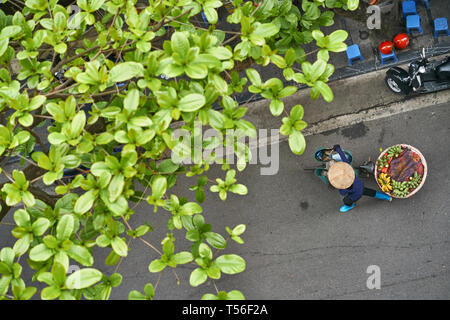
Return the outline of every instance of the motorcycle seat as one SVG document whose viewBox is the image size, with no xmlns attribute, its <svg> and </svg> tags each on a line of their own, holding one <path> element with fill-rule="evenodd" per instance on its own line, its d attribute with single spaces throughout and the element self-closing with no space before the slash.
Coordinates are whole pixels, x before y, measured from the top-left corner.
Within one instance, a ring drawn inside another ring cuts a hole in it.
<svg viewBox="0 0 450 320">
<path fill-rule="evenodd" d="M 434 81 L 439 80 L 435 72 L 428 72 L 424 74 L 423 73 L 422 78 L 424 82 L 429 81 Z"/>
</svg>

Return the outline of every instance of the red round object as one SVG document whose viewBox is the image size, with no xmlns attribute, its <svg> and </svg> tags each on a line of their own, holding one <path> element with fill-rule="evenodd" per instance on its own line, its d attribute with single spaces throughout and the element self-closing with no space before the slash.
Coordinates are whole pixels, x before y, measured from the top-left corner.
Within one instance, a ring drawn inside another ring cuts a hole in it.
<svg viewBox="0 0 450 320">
<path fill-rule="evenodd" d="M 404 33 L 399 33 L 401 34 L 396 35 L 393 40 L 395 48 L 400 49 L 405 49 L 409 44 L 409 37 L 408 35 Z"/>
<path fill-rule="evenodd" d="M 384 41 L 379 45 L 379 49 L 381 53 L 385 54 L 389 54 L 391 53 L 393 49 L 393 45 L 392 42 L 388 41 Z"/>
</svg>

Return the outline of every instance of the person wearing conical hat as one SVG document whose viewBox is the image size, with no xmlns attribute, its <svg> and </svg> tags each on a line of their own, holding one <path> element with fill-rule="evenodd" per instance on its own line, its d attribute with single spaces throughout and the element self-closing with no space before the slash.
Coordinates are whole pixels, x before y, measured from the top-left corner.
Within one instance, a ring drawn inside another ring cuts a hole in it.
<svg viewBox="0 0 450 320">
<path fill-rule="evenodd" d="M 336 145 L 332 148 L 340 155 L 342 162 L 336 162 L 329 167 L 328 174 L 328 178 L 332 186 L 339 190 L 339 193 L 344 196 L 343 200 L 344 206 L 340 207 L 340 212 L 344 213 L 354 208 L 356 202 L 364 195 L 388 201 L 392 201 L 392 197 L 384 193 L 365 187 L 363 183 L 356 175 L 349 161 L 339 145 Z"/>
</svg>

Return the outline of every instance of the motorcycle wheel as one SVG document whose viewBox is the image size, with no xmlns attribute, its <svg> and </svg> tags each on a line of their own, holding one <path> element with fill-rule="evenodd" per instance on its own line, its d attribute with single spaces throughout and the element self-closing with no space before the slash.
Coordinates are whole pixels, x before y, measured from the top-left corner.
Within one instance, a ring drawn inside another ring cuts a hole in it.
<svg viewBox="0 0 450 320">
<path fill-rule="evenodd" d="M 388 88 L 393 92 L 397 94 L 405 94 L 402 89 L 398 83 L 394 78 L 387 76 L 385 78 L 385 82 Z"/>
</svg>

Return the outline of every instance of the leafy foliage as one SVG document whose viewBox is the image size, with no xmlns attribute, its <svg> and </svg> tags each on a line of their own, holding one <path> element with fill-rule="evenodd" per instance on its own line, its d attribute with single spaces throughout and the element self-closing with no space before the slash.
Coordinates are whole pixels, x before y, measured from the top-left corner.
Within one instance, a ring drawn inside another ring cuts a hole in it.
<svg viewBox="0 0 450 320">
<path fill-rule="evenodd" d="M 0 299 L 30 299 L 38 292 L 36 287 L 26 285 L 21 276 L 24 261 L 36 272 L 31 280 L 47 285 L 37 294 L 43 299 L 109 299 L 112 288 L 121 285 L 122 277 L 118 272 L 106 276 L 94 262 L 93 249 L 98 246 L 109 252 L 104 264 L 119 268 L 120 261 L 128 256 L 130 241 L 139 240 L 158 256 L 149 260 L 149 273 L 160 273 L 169 267 L 175 272 L 178 265 L 192 266 L 189 282 L 192 287 L 245 271 L 246 261 L 237 254 L 225 253 L 230 239 L 242 245 L 245 228 L 243 223 L 227 229 L 227 239 L 206 223 L 201 203 L 205 200 L 205 188 L 218 195 L 224 201 L 229 193 L 247 195 L 247 187 L 237 182 L 236 173 L 224 159 L 213 154 L 208 159 L 198 159 L 198 153 L 222 145 L 232 147 L 238 157 L 237 170 L 242 171 L 250 158 L 248 147 L 238 141 L 205 140 L 199 150 L 173 135 L 175 121 L 194 139 L 199 134 L 196 122 L 223 135 L 228 130 L 239 130 L 241 136 L 256 136 L 256 128 L 244 118 L 247 108 L 236 103 L 234 94 L 246 90 L 270 100 L 270 113 L 276 118 L 285 112 L 280 131 L 289 137 L 289 145 L 295 154 L 303 154 L 306 144 L 301 131 L 308 125 L 303 120 L 303 107 L 297 104 L 287 115 L 283 100 L 297 91 L 296 86 L 286 86 L 277 78 L 263 80 L 256 68 L 246 68 L 245 76 L 235 68 L 242 61 L 251 61 L 262 67 L 272 64 L 281 69 L 285 78 L 311 87 L 311 97 L 331 101 L 334 95 L 326 83 L 335 69 L 329 62 L 329 52 L 345 51 L 346 32 L 341 30 L 326 35 L 319 29 L 333 24 L 334 13 L 328 8 L 356 9 L 359 0 L 304 0 L 298 8 L 290 0 L 232 1 L 234 9 L 226 18 L 229 23 L 238 25 L 240 31 L 221 30 L 218 11 L 225 3 L 217 0 L 150 0 L 144 4 L 133 0 L 76 0 L 79 11 L 75 13 L 55 0 L 26 0 L 24 8 L 10 17 L 0 12 L 0 160 L 2 167 L 11 156 L 18 156 L 29 165 L 21 170 L 1 171 L 9 181 L 1 186 L 1 207 L 2 217 L 15 205 L 13 235 L 17 240 L 12 248 L 4 247 L 0 252 Z M 131 225 L 136 206 L 145 201 L 155 211 L 167 212 L 167 235 L 158 246 L 147 241 L 144 236 L 153 230 L 150 224 Z M 180 174 L 197 178 L 197 184 L 190 188 L 195 194 L 196 203 L 175 195 L 171 190 Z M 174 229 L 181 230 L 192 244 L 190 251 L 175 251 Z M 145 284 L 144 293 L 132 290 L 128 299 L 150 300 L 155 297 L 157 285 Z M 243 299 L 244 295 L 238 290 L 203 295 L 202 299 Z M 209 179 L 206 174 L 213 162 L 223 164 L 224 178 Z M 189 168 L 166 157 L 170 152 L 195 161 Z M 36 185 L 40 181 L 55 190 L 57 197 L 44 194 Z M 203 11 L 210 25 L 207 30 L 193 19 Z M 305 53 L 301 46 L 313 42 L 319 47 L 316 51 Z M 68 181 L 62 180 L 68 170 L 84 171 Z M 47 127 L 46 145 L 35 129 Z M 307 57 L 317 51 L 316 61 L 307 61 Z M 70 274 L 73 263 L 82 267 Z"/>
</svg>

